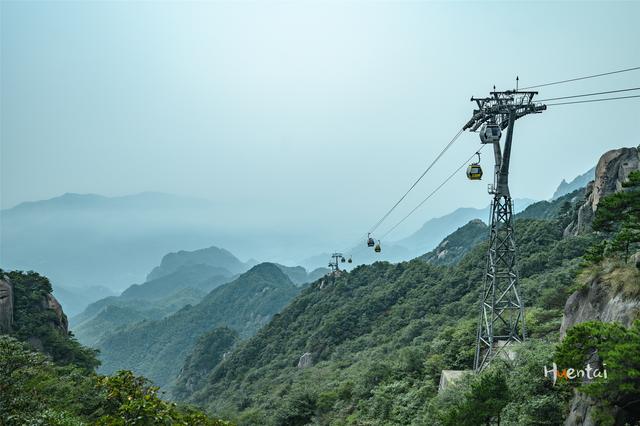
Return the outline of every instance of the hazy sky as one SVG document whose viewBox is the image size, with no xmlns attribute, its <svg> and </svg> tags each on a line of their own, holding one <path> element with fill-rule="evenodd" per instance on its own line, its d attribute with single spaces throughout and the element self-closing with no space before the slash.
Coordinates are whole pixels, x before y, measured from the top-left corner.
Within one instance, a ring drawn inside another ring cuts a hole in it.
<svg viewBox="0 0 640 426">
<path fill-rule="evenodd" d="M 360 235 L 388 209 L 472 114 L 471 95 L 486 95 L 494 83 L 500 89 L 512 88 L 518 74 L 522 86 L 640 65 L 640 2 L 497 3 L 365 2 L 15 2 L 1 1 L 1 206 L 6 209 L 26 200 L 49 198 L 67 192 L 119 195 L 151 190 L 203 197 L 220 204 L 220 223 L 338 235 L 346 242 Z M 639 145 L 640 99 L 558 107 L 517 122 L 514 144 L 511 181 L 513 197 L 548 198 L 562 178 L 571 178 L 589 169 L 606 149 Z M 398 231 L 398 238 L 429 218 L 463 206 L 487 205 L 486 182 L 468 182 L 462 173 Z M 478 135 L 465 133 L 389 222 L 407 212 L 479 146 Z M 540 89 L 543 97 L 640 86 L 640 71 Z M 482 160 L 489 171 L 491 159 L 488 154 Z"/>
</svg>

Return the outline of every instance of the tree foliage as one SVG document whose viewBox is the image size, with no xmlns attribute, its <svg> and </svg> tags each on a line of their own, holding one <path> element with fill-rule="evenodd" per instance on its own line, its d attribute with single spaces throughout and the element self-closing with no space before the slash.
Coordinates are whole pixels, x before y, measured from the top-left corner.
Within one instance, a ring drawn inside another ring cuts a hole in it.
<svg viewBox="0 0 640 426">
<path fill-rule="evenodd" d="M 600 200 L 592 226 L 594 230 L 603 232 L 611 236 L 608 245 L 594 247 L 594 249 L 602 249 L 599 256 L 595 256 L 589 260 L 596 261 L 608 251 L 610 254 L 622 256 L 626 261 L 633 248 L 637 247 L 640 242 L 640 171 L 635 171 L 630 173 L 628 180 L 623 183 L 624 190 L 607 196 Z"/>
<path fill-rule="evenodd" d="M 592 321 L 579 324 L 569 329 L 566 336 L 558 348 L 556 356 L 559 368 L 566 368 L 583 369 L 588 362 L 592 367 L 607 371 L 607 378 L 597 378 L 590 382 L 579 380 L 570 381 L 572 385 L 578 386 L 581 391 L 613 406 L 621 407 L 632 413 L 636 419 L 640 419 L 640 320 L 636 320 L 629 329 L 617 323 L 606 323 L 598 321 Z"/>
<path fill-rule="evenodd" d="M 164 401 L 159 397 L 157 388 L 149 385 L 148 381 L 127 371 L 120 372 L 112 377 L 96 375 L 72 364 L 62 366 L 53 362 L 46 355 L 36 352 L 26 344 L 6 335 L 0 335 L 0 425 L 7 426 L 19 425 L 68 426 L 95 424 L 102 425 L 198 425 L 224 426 L 230 423 L 207 417 L 201 412 Z"/>
</svg>

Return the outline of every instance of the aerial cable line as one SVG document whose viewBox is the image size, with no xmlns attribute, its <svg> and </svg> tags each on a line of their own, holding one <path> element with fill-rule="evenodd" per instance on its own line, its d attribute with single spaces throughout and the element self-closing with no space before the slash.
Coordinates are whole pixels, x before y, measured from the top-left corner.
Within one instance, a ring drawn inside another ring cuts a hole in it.
<svg viewBox="0 0 640 426">
<path fill-rule="evenodd" d="M 485 145 L 483 145 L 466 160 L 451 174 L 438 186 L 430 193 L 420 203 L 398 222 L 392 227 L 384 234 L 382 235 L 381 239 L 383 239 L 393 231 L 400 225 L 417 210 L 446 184 L 450 180 L 463 168 L 483 149 Z"/>
<path fill-rule="evenodd" d="M 457 139 L 463 132 L 465 130 L 461 129 L 458 132 L 443 149 L 430 164 L 419 177 L 393 206 L 390 210 L 386 212 L 378 222 L 370 229 L 369 233 L 373 233 L 383 222 L 415 187 L 436 163 L 453 144 Z"/>
<path fill-rule="evenodd" d="M 636 88 L 631 88 L 614 90 L 599 92 L 567 96 L 558 97 L 543 99 L 539 99 L 535 102 L 543 102 L 547 101 L 574 98 L 592 96 L 607 94 L 624 92 L 640 90 L 640 87 L 634 87 Z"/>
<path fill-rule="evenodd" d="M 545 104 L 548 106 L 565 105 L 574 104 L 587 103 L 605 101 L 614 100 L 625 99 L 636 98 L 640 98 L 640 95 L 630 95 L 632 96 L 611 97 L 607 98 L 593 99 L 578 101 L 563 102 L 557 103 Z"/>
<path fill-rule="evenodd" d="M 366 239 L 367 235 L 365 234 L 361 236 L 363 237 L 359 237 L 357 241 L 343 249 L 342 251 L 345 252 L 353 254 L 357 253 L 365 249 L 365 248 L 360 245 L 361 241 Z"/>
<path fill-rule="evenodd" d="M 598 77 L 620 73 L 637 70 L 640 70 L 640 66 L 635 67 L 619 70 L 591 75 L 569 79 L 547 83 L 529 86 L 527 87 L 521 88 L 518 90 L 527 90 L 529 89 L 543 87 L 571 82 L 593 78 Z"/>
<path fill-rule="evenodd" d="M 464 167 L 478 153 L 474 153 L 464 162 L 450 175 L 411 211 L 391 228 L 386 233 L 382 235 L 381 239 L 383 239 L 391 233 L 426 202 Z M 576 101 L 565 102 L 546 104 L 547 106 L 562 105 L 597 102 L 604 101 L 625 99 L 636 98 L 640 98 L 640 95 L 632 95 L 628 96 L 614 97 Z M 634 90 L 640 90 L 640 88 L 633 88 L 629 89 L 625 89 L 607 92 L 603 92 L 600 94 L 611 93 Z M 585 96 L 589 96 L 589 94 L 581 95 L 557 98 L 553 99 L 562 99 Z M 483 149 L 485 145 L 482 145 L 477 152 L 479 152 Z"/>
</svg>

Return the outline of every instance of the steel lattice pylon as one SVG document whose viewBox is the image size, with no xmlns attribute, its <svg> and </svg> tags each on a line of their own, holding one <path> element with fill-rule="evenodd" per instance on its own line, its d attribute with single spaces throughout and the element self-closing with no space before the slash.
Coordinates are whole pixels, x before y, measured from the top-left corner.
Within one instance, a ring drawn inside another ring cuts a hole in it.
<svg viewBox="0 0 640 426">
<path fill-rule="evenodd" d="M 489 248 L 487 254 L 485 275 L 481 301 L 476 350 L 474 362 L 474 370 L 478 371 L 488 364 L 495 355 L 508 344 L 515 341 L 523 341 L 526 336 L 524 317 L 524 306 L 518 292 L 518 276 L 516 260 L 516 248 L 513 224 L 513 204 L 510 197 L 496 194 L 491 209 L 491 222 Z"/>
<path fill-rule="evenodd" d="M 518 277 L 513 215 L 513 204 L 508 185 L 509 167 L 514 124 L 516 120 L 528 114 L 541 112 L 546 109 L 546 105 L 537 105 L 532 101 L 536 92 L 520 92 L 516 90 L 501 92 L 494 91 L 486 98 L 472 98 L 478 105 L 471 120 L 464 126 L 463 130 L 480 131 L 482 143 L 493 145 L 495 161 L 494 183 L 489 186 L 489 191 L 493 196 L 491 211 L 490 236 L 482 293 L 480 299 L 480 309 L 474 365 L 474 371 L 479 372 L 512 343 L 523 341 L 526 337 L 524 305 L 518 290 Z M 501 130 L 508 130 L 503 153 L 500 143 Z"/>
</svg>

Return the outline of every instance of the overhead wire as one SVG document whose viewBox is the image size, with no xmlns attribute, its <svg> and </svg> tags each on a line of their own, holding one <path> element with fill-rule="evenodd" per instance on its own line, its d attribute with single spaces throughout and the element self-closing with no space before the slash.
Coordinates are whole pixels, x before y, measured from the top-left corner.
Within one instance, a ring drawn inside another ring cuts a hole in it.
<svg viewBox="0 0 640 426">
<path fill-rule="evenodd" d="M 396 208 L 416 186 L 429 171 L 444 154 L 453 144 L 463 132 L 465 130 L 461 129 L 458 132 L 449 142 L 435 158 L 423 172 L 418 178 L 400 198 L 376 223 L 371 229 L 370 227 L 369 233 L 373 233 Z"/>
<path fill-rule="evenodd" d="M 483 149 L 485 145 L 483 145 L 466 160 L 452 173 L 430 193 L 415 207 L 411 211 L 392 227 L 384 234 L 382 235 L 381 239 L 383 239 L 396 229 L 399 226 L 424 204 L 427 201 L 434 195 L 448 182 L 463 168 Z"/>
<path fill-rule="evenodd" d="M 536 99 L 536 102 L 544 102 L 553 100 L 557 100 L 575 98 L 591 96 L 595 96 L 607 94 L 624 92 L 640 90 L 640 87 L 634 87 L 636 88 L 631 88 L 605 91 L 582 94 L 550 98 L 542 99 Z"/>
<path fill-rule="evenodd" d="M 547 104 L 545 105 L 549 106 L 566 105 L 573 104 L 588 103 L 606 101 L 617 100 L 621 99 L 640 98 L 640 95 L 632 95 L 630 96 L 613 97 L 605 98 L 593 99 L 577 101 L 564 102 Z"/>
<path fill-rule="evenodd" d="M 543 87 L 560 84 L 582 80 L 594 78 L 604 76 L 626 72 L 637 70 L 640 70 L 640 66 L 635 67 L 624 69 L 596 74 L 579 77 L 563 80 L 557 81 L 541 84 L 534 85 L 518 89 L 521 90 L 527 90 L 529 89 Z"/>
<path fill-rule="evenodd" d="M 436 163 L 461 135 L 464 131 L 462 128 L 449 142 L 423 172 L 418 178 L 400 198 L 376 223 L 369 231 L 369 234 L 373 233 L 389 216 L 416 186 Z M 445 185 L 463 168 L 472 160 L 474 156 L 484 148 L 483 144 L 479 149 L 466 160 L 451 174 L 430 193 L 415 207 L 406 215 L 383 234 L 380 239 L 385 238 L 421 207 Z M 618 70 L 557 81 L 519 88 L 519 90 L 526 90 L 594 78 L 637 70 L 640 70 L 640 66 Z M 640 90 L 640 86 L 633 88 L 629 88 L 558 97 L 536 100 L 536 102 L 543 102 L 557 100 L 594 96 Z M 548 106 L 553 106 L 585 103 L 636 98 L 640 98 L 640 95 L 633 95 L 629 96 L 623 96 L 554 103 L 546 104 Z"/>
<path fill-rule="evenodd" d="M 407 219 L 434 195 L 450 180 L 473 159 L 477 152 L 479 152 L 485 147 L 483 145 L 466 160 L 451 174 L 430 193 L 415 207 L 405 216 L 381 236 L 381 239 L 384 239 Z M 547 104 L 546 106 L 563 105 L 594 102 L 623 99 L 636 98 L 640 98 L 640 95 L 632 95 L 630 96 L 625 96 L 594 99 Z M 587 94 L 576 95 L 556 98 L 550 98 L 547 100 L 558 99 L 564 99 L 596 95 L 610 93 L 614 93 L 635 90 L 640 90 L 640 88 L 631 88 L 629 89 L 625 89 Z"/>
</svg>

